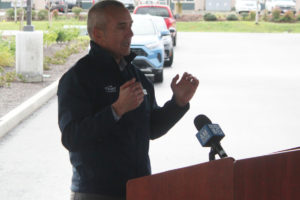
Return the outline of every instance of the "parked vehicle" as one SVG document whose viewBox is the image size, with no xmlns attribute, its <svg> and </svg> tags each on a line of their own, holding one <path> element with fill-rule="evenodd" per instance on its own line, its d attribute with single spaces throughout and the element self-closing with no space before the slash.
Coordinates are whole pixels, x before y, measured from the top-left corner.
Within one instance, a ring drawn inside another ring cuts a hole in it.
<svg viewBox="0 0 300 200">
<path fill-rule="evenodd" d="M 252 11 L 256 11 L 257 7 L 257 0 L 237 0 L 235 4 L 235 8 L 237 13 L 241 14 L 242 13 L 247 13 Z M 258 11 L 260 12 L 261 10 L 261 6 L 259 2 L 258 7 Z"/>
<path fill-rule="evenodd" d="M 162 36 L 162 40 L 163 40 L 165 56 L 164 57 L 164 66 L 171 66 L 173 62 L 174 53 L 173 46 L 172 38 L 170 33 L 167 27 L 163 18 L 161 17 L 156 16 L 152 16 L 152 18 L 159 32 L 164 33 L 164 36 Z"/>
<path fill-rule="evenodd" d="M 265 5 L 268 12 L 272 12 L 272 10 L 276 8 L 281 10 L 282 13 L 284 13 L 288 11 L 292 11 L 292 12 L 296 13 L 296 4 L 294 0 L 267 0 Z"/>
<path fill-rule="evenodd" d="M 50 0 L 46 2 L 46 9 L 49 9 L 50 6 L 50 11 L 57 10 L 60 12 L 67 12 L 67 11 L 72 9 L 75 5 L 76 7 L 76 0 Z"/>
<path fill-rule="evenodd" d="M 150 4 L 152 5 L 141 5 L 137 6 L 133 12 L 135 14 L 148 14 L 156 16 L 160 16 L 164 18 L 166 24 L 171 34 L 173 42 L 173 46 L 176 46 L 177 42 L 177 41 L 176 20 L 169 6 L 165 5 L 154 5 Z"/>
<path fill-rule="evenodd" d="M 163 75 L 164 53 L 164 46 L 162 38 L 166 33 L 160 33 L 157 29 L 155 25 L 151 16 L 145 15 L 132 15 L 133 22 L 132 26 L 132 30 L 134 35 L 131 42 L 131 51 L 137 54 L 136 58 L 131 62 L 135 65 L 151 80 L 155 82 L 163 82 Z"/>
<path fill-rule="evenodd" d="M 120 0 L 130 12 L 134 12 L 133 11 L 135 8 L 135 1 L 133 0 Z"/>
</svg>

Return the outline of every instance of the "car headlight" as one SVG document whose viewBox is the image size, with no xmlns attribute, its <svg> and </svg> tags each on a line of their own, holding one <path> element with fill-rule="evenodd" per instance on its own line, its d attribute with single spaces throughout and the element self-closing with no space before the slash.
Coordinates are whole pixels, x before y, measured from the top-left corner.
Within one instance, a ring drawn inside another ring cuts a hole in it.
<svg viewBox="0 0 300 200">
<path fill-rule="evenodd" d="M 150 43 L 145 45 L 147 48 L 152 49 L 159 47 L 160 43 L 161 42 L 155 41 L 157 42 Z"/>
<path fill-rule="evenodd" d="M 163 37 L 163 41 L 166 42 L 171 42 L 172 41 L 171 37 Z"/>
</svg>

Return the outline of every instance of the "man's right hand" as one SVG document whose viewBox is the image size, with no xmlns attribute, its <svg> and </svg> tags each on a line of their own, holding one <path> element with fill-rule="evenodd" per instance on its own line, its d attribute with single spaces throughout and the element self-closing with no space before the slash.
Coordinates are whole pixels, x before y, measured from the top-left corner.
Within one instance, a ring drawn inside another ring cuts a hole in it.
<svg viewBox="0 0 300 200">
<path fill-rule="evenodd" d="M 134 78 L 124 83 L 120 88 L 119 96 L 117 100 L 117 101 L 112 104 L 112 107 L 116 113 L 119 117 L 122 117 L 122 115 L 130 111 L 135 109 L 143 102 L 144 98 L 143 88 L 141 83 L 140 82 L 136 82 L 135 78 Z"/>
</svg>

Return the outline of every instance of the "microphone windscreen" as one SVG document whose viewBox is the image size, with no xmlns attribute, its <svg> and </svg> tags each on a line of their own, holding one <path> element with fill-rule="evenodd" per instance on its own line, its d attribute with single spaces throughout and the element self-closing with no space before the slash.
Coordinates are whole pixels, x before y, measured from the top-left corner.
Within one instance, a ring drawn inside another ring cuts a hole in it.
<svg viewBox="0 0 300 200">
<path fill-rule="evenodd" d="M 198 131 L 204 126 L 208 124 L 212 124 L 211 120 L 206 116 L 201 114 L 202 115 L 198 115 L 194 120 L 194 124 Z"/>
</svg>

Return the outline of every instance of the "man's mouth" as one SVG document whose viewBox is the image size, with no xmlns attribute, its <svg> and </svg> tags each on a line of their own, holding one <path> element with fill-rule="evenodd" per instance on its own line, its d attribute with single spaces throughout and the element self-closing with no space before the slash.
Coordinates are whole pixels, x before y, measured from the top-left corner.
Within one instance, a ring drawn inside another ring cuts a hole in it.
<svg viewBox="0 0 300 200">
<path fill-rule="evenodd" d="M 123 43 L 123 46 L 127 48 L 130 47 L 130 43 L 132 42 L 129 41 L 127 41 Z"/>
</svg>

